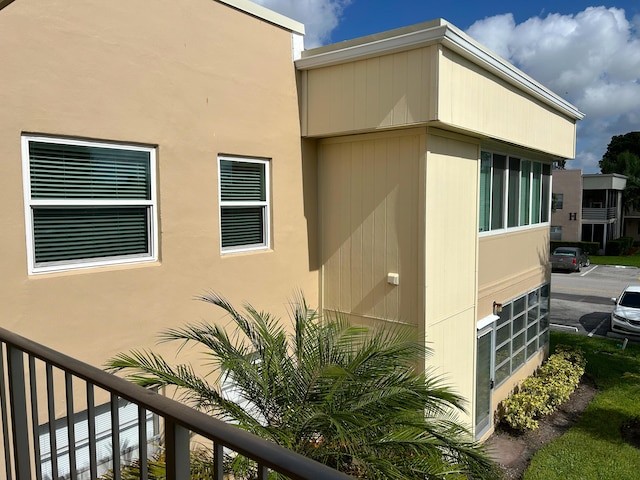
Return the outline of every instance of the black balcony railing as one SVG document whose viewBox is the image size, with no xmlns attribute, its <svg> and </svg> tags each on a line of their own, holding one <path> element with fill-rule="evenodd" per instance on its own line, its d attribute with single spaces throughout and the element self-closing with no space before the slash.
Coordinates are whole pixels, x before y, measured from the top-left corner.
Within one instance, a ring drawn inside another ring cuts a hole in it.
<svg viewBox="0 0 640 480">
<path fill-rule="evenodd" d="M 115 480 L 119 480 L 121 469 L 127 461 L 124 437 L 134 444 L 135 458 L 139 459 L 140 479 L 148 479 L 149 455 L 154 448 L 163 448 L 166 461 L 166 478 L 170 480 L 185 480 L 190 478 L 191 451 L 196 438 L 199 445 L 206 444 L 212 453 L 211 469 L 213 478 L 220 480 L 227 478 L 223 462 L 225 455 L 242 455 L 254 462 L 258 480 L 267 480 L 269 471 L 280 473 L 292 479 L 308 479 L 345 480 L 351 477 L 191 408 L 179 402 L 136 385 L 29 340 L 0 327 L 0 401 L 2 432 L 0 439 L 0 458 L 4 457 L 4 474 L 7 480 L 38 479 L 95 479 L 109 468 Z M 127 405 L 126 415 L 130 416 L 132 406 L 137 412 L 131 421 L 122 422 L 123 405 Z M 100 431 L 107 417 L 108 441 L 100 443 Z M 95 404 L 98 397 L 106 397 L 105 409 Z"/>
</svg>

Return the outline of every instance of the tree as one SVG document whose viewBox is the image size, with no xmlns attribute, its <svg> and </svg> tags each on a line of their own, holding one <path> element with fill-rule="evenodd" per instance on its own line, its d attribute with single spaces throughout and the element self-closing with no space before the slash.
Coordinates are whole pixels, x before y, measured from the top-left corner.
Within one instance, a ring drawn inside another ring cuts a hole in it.
<svg viewBox="0 0 640 480">
<path fill-rule="evenodd" d="M 609 144 L 605 153 L 599 163 L 600 169 L 603 174 L 615 173 L 624 174 L 624 165 L 618 164 L 619 155 L 625 152 L 628 152 L 637 156 L 640 157 L 640 132 L 629 132 L 623 135 L 613 136 Z"/>
<path fill-rule="evenodd" d="M 398 328 L 374 330 L 353 326 L 340 317 L 320 319 L 301 294 L 296 296 L 291 308 L 292 333 L 276 318 L 247 304 L 242 313 L 219 295 L 212 293 L 198 298 L 221 308 L 232 318 L 233 330 L 204 323 L 166 330 L 160 340 L 196 344 L 203 347 L 215 381 L 211 383 L 187 364 L 172 366 L 154 352 L 138 351 L 118 355 L 109 361 L 108 367 L 112 372 L 123 371 L 128 379 L 145 387 L 175 387 L 180 398 L 198 409 L 221 418 L 255 434 L 359 478 L 372 479 L 443 478 L 464 476 L 475 479 L 496 478 L 494 466 L 480 445 L 472 440 L 468 432 L 455 418 L 463 407 L 463 400 L 431 374 L 417 371 L 429 349 L 413 339 L 410 331 Z M 239 456 L 231 468 L 236 479 L 250 475 Z M 225 381 L 233 384 L 234 395 L 225 394 L 221 387 Z"/>
</svg>

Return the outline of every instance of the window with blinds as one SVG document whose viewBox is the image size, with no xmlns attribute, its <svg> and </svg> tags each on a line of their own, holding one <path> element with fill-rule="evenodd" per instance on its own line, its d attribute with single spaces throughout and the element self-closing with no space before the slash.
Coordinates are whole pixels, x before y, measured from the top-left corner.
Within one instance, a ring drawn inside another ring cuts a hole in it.
<svg viewBox="0 0 640 480">
<path fill-rule="evenodd" d="M 155 260 L 155 187 L 154 182 L 155 150 L 151 148 L 117 145 L 43 137 L 23 137 L 23 148 L 29 265 L 30 273 L 34 273 L 112 264 Z"/>
<path fill-rule="evenodd" d="M 269 164 L 268 160 L 230 157 L 219 157 L 219 185 L 221 249 L 223 253 L 269 248 Z"/>
</svg>

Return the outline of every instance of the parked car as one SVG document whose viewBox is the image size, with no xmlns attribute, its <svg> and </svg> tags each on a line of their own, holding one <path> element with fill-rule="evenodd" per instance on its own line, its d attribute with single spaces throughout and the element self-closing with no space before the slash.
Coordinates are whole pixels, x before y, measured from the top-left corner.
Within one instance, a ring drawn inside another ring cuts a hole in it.
<svg viewBox="0 0 640 480">
<path fill-rule="evenodd" d="M 640 335 L 640 285 L 633 285 L 625 288 L 618 298 L 612 298 L 615 304 L 615 307 L 611 314 L 611 331 L 627 334 L 636 334 Z"/>
<path fill-rule="evenodd" d="M 551 256 L 552 270 L 567 270 L 577 272 L 579 272 L 583 266 L 590 266 L 590 261 L 588 253 L 584 252 L 580 247 L 558 247 L 553 252 Z"/>
</svg>

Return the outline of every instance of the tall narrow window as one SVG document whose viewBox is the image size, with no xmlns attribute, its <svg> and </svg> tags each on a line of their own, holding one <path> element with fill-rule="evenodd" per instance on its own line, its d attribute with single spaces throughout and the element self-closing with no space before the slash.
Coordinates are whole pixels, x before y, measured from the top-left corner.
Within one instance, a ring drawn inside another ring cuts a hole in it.
<svg viewBox="0 0 640 480">
<path fill-rule="evenodd" d="M 480 222 L 479 231 L 484 232 L 490 230 L 491 194 L 491 154 L 487 152 L 482 152 L 481 156 L 480 177 L 480 183 L 479 218 Z"/>
<path fill-rule="evenodd" d="M 505 179 L 506 157 L 503 155 L 493 154 L 493 161 L 492 188 L 492 203 L 491 226 L 492 230 L 504 228 L 505 196 Z"/>
<path fill-rule="evenodd" d="M 520 159 L 516 158 L 509 158 L 509 166 L 508 170 L 509 174 L 508 185 L 508 227 L 515 227 L 519 226 L 519 203 L 520 181 Z"/>
<path fill-rule="evenodd" d="M 527 160 L 522 160 L 521 165 L 521 175 L 520 208 L 520 225 L 530 225 L 531 194 L 531 161 Z"/>
<path fill-rule="evenodd" d="M 542 205 L 541 222 L 548 222 L 550 213 L 551 199 L 552 192 L 551 191 L 551 165 L 545 164 L 542 171 Z"/>
<path fill-rule="evenodd" d="M 541 219 L 542 183 L 542 164 L 535 162 L 532 165 L 533 169 L 532 182 L 531 219 L 531 224 L 540 223 Z"/>
<path fill-rule="evenodd" d="M 113 264 L 156 260 L 155 197 L 155 149 L 142 147 L 41 137 L 23 136 L 23 168 L 25 180 L 25 205 L 26 211 L 29 273 L 34 273 Z"/>
<path fill-rule="evenodd" d="M 223 252 L 244 251 L 269 248 L 269 164 L 268 160 L 228 157 L 219 157 L 220 191 L 220 218 L 221 248 Z"/>
</svg>

